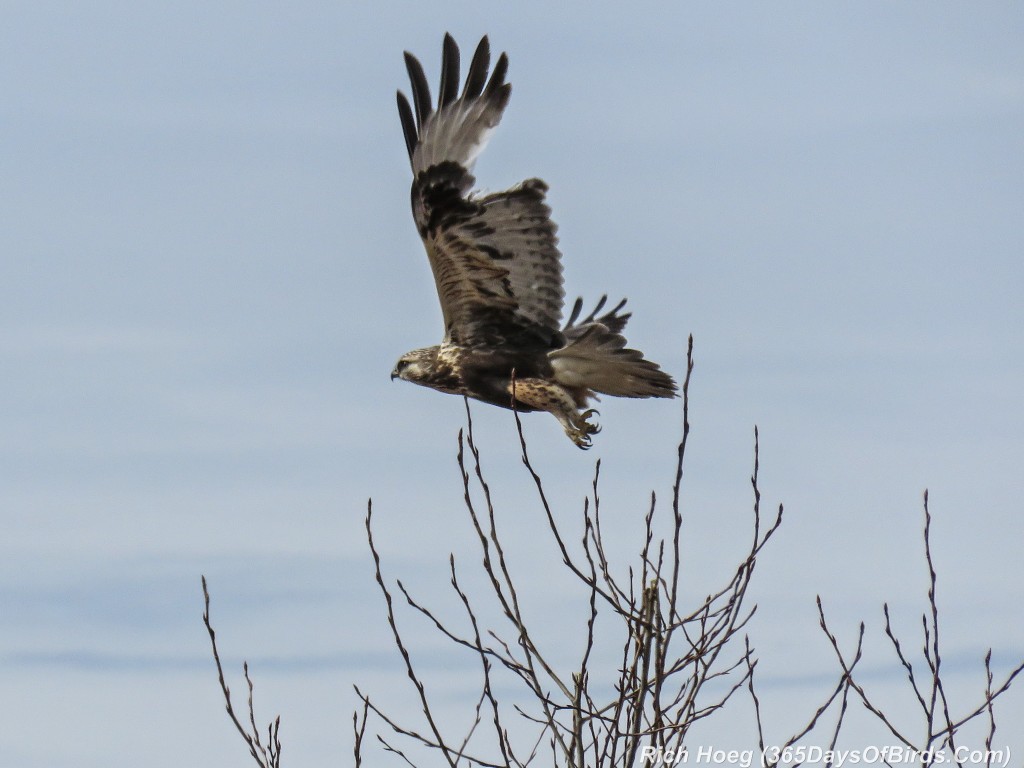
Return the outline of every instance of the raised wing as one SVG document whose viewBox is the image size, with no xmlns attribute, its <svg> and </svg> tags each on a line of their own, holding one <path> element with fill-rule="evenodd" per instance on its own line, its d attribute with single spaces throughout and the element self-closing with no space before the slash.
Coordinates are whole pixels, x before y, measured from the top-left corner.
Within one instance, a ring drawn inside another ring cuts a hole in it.
<svg viewBox="0 0 1024 768">
<path fill-rule="evenodd" d="M 459 88 L 459 49 L 449 34 L 444 39 L 440 93 L 435 111 L 423 68 L 413 55 L 406 53 L 414 106 L 399 91 L 398 106 L 413 173 L 412 206 L 417 228 L 423 238 L 438 290 L 448 340 L 459 345 L 500 346 L 526 344 L 554 347 L 561 343 L 560 323 L 564 293 L 556 230 L 544 198 L 547 187 L 541 180 L 531 179 L 504 192 L 478 196 L 470 192 L 474 183 L 471 168 L 506 107 L 512 86 L 504 81 L 508 58 L 502 53 L 488 79 L 490 53 L 487 36 L 477 46 L 461 95 Z"/>
<path fill-rule="evenodd" d="M 600 316 L 597 315 L 604 307 L 607 301 L 607 295 L 602 295 L 595 307 L 586 318 L 579 319 L 583 308 L 583 301 L 581 297 L 576 299 L 572 310 L 563 330 L 564 335 L 567 341 L 573 341 L 584 335 L 592 324 L 596 323 L 605 326 L 609 332 L 620 335 L 632 313 L 618 314 L 628 301 L 624 298 L 611 310 Z"/>
</svg>

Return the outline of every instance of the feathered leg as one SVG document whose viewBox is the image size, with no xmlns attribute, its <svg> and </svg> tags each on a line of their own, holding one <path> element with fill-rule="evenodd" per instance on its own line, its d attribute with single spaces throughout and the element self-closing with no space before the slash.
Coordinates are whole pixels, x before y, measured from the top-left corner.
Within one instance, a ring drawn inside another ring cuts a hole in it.
<svg viewBox="0 0 1024 768">
<path fill-rule="evenodd" d="M 508 389 L 510 395 L 514 393 L 515 399 L 535 409 L 547 411 L 556 417 L 563 427 L 568 437 L 581 449 L 588 449 L 591 445 L 591 436 L 600 432 L 600 426 L 587 420 L 598 412 L 591 408 L 580 413 L 572 396 L 562 387 L 552 382 L 537 378 L 516 379 L 510 383 Z"/>
</svg>

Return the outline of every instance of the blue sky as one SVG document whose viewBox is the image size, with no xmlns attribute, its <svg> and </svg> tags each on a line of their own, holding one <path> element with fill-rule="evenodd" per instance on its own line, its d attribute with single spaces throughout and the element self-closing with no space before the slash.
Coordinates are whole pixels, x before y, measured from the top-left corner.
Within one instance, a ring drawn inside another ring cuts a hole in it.
<svg viewBox="0 0 1024 768">
<path fill-rule="evenodd" d="M 911 639 L 924 604 L 921 493 L 929 487 L 948 668 L 965 707 L 976 703 L 988 646 L 1004 668 L 1024 655 L 1021 575 L 1024 346 L 1024 9 L 1017 3 L 639 4 L 628 9 L 581 3 L 288 4 L 7 3 L 0 31 L 0 246 L 1 411 L 0 676 L 4 688 L 0 758 L 5 765 L 219 765 L 244 765 L 249 758 L 223 714 L 201 622 L 200 573 L 209 576 L 225 655 L 236 670 L 249 657 L 266 717 L 281 712 L 286 750 L 297 765 L 348 755 L 353 681 L 404 712 L 413 706 L 374 588 L 361 522 L 371 495 L 387 569 L 443 603 L 448 552 L 473 556 L 454 456 L 463 402 L 387 378 L 398 355 L 441 338 L 438 303 L 408 209 L 408 169 L 393 93 L 407 86 L 401 51 L 416 52 L 436 83 L 444 31 L 470 50 L 483 33 L 510 56 L 511 106 L 476 169 L 480 185 L 495 190 L 535 175 L 546 179 L 564 253 L 567 295 L 630 297 L 630 341 L 681 377 L 688 333 L 696 337 L 686 489 L 688 584 L 696 594 L 726 577 L 747 538 L 754 424 L 760 426 L 762 491 L 769 507 L 784 501 L 788 516 L 754 583 L 760 613 L 750 632 L 760 650 L 773 736 L 784 739 L 813 711 L 836 671 L 816 624 L 814 596 L 819 593 L 850 643 L 860 619 L 881 639 L 881 603 L 888 600 Z M 601 434 L 589 455 L 573 448 L 549 416 L 525 419 L 532 455 L 562 519 L 573 523 L 600 456 L 606 521 L 624 542 L 635 536 L 652 488 L 667 499 L 680 421 L 678 402 L 606 400 Z M 477 437 L 539 622 L 559 633 L 573 603 L 551 547 L 536 535 L 541 518 L 519 459 L 509 412 L 474 406 Z M 466 681 L 436 638 L 421 632 L 414 641 L 452 713 L 465 703 Z M 997 741 L 1024 750 L 1024 697 L 1011 690 Z M 887 647 L 874 641 L 869 659 L 879 687 L 900 691 Z M 714 743 L 746 745 L 750 720 L 741 706 Z"/>
</svg>

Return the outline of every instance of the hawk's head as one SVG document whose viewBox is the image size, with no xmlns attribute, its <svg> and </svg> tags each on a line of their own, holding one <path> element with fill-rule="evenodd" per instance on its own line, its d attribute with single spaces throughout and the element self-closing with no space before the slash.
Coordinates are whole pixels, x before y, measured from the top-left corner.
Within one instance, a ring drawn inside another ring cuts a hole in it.
<svg viewBox="0 0 1024 768">
<path fill-rule="evenodd" d="M 409 351 L 400 358 L 391 374 L 391 380 L 398 378 L 450 394 L 464 394 L 461 378 L 453 366 L 453 361 L 447 360 L 438 346 Z"/>
<path fill-rule="evenodd" d="M 410 351 L 403 355 L 397 362 L 391 374 L 391 379 L 400 378 L 404 380 L 428 386 L 437 362 L 438 346 Z"/>
</svg>

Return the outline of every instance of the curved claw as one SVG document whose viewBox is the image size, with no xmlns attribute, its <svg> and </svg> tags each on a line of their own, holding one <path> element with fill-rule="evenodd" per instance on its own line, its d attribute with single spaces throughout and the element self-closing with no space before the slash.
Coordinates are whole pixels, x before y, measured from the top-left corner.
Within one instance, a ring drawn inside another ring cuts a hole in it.
<svg viewBox="0 0 1024 768">
<path fill-rule="evenodd" d="M 572 431 L 567 431 L 570 437 L 577 446 L 584 450 L 589 449 L 592 445 L 592 441 L 591 436 L 596 434 L 602 431 L 600 425 L 589 421 L 590 417 L 601 414 L 595 409 L 589 409 L 577 415 L 577 417 L 573 422 L 573 427 Z"/>
</svg>

